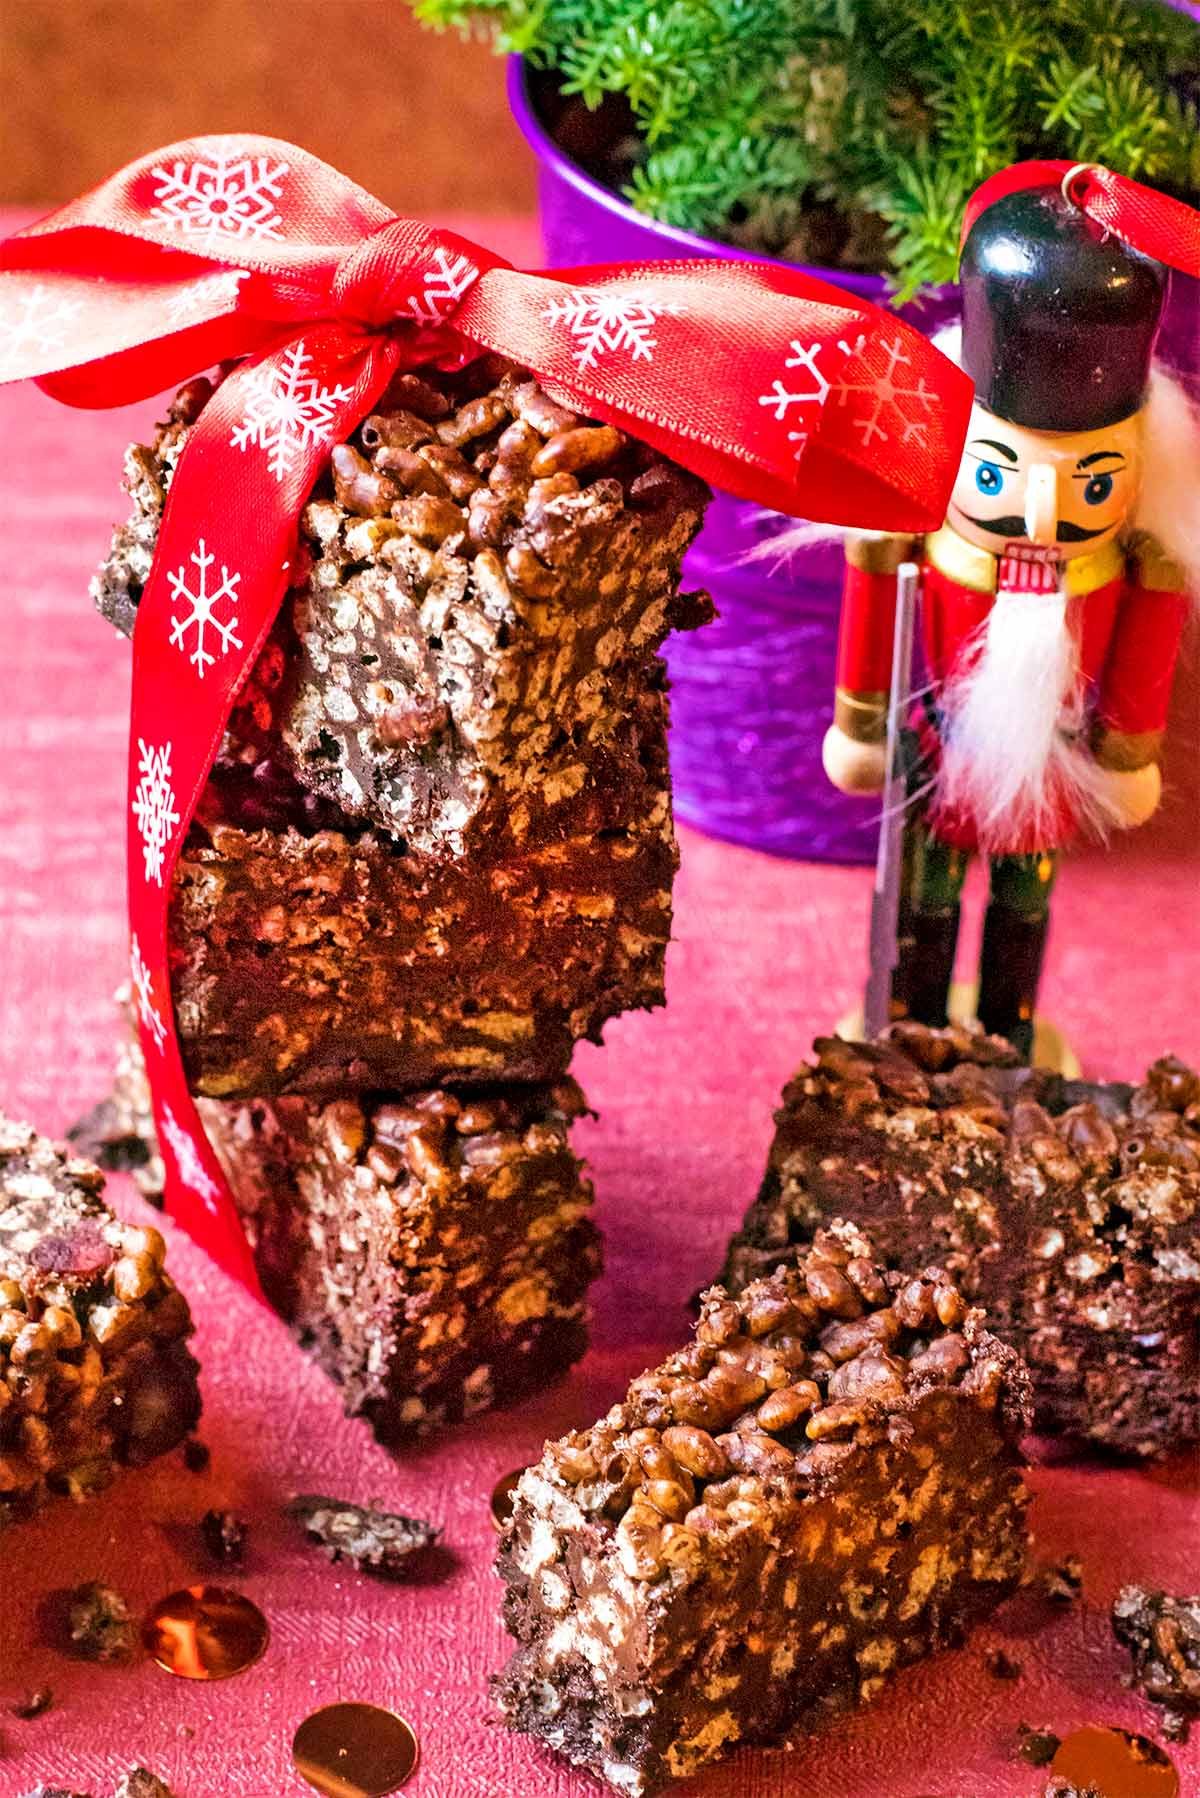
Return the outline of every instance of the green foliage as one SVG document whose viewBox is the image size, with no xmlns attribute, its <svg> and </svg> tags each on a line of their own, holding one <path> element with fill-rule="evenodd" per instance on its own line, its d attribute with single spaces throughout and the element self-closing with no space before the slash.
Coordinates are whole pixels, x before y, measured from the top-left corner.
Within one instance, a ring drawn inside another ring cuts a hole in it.
<svg viewBox="0 0 1200 1798">
<path fill-rule="evenodd" d="M 1200 37 L 1194 24 L 1157 0 L 413 0 L 418 15 L 435 26 L 489 31 L 500 50 L 521 50 L 591 108 L 620 95 L 635 117 L 639 137 L 624 189 L 637 207 L 665 222 L 801 260 L 839 261 L 844 266 L 889 266 L 901 296 L 955 275 L 959 225 L 966 200 L 982 178 L 1013 161 L 1042 155 L 1096 161 L 1194 199 L 1200 191 Z"/>
</svg>

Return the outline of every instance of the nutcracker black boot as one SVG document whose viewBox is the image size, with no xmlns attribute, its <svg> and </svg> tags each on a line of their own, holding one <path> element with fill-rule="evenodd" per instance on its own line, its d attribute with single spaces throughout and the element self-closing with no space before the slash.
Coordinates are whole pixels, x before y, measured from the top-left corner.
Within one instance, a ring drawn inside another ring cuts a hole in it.
<svg viewBox="0 0 1200 1798">
<path fill-rule="evenodd" d="M 1031 1059 L 1033 1047 L 1034 1014 L 1049 924 L 1048 914 L 1030 916 L 994 902 L 986 910 L 983 935 L 977 1014 L 986 1031 L 1007 1038 L 1026 1062 Z"/>
<path fill-rule="evenodd" d="M 931 912 L 902 910 L 898 923 L 898 962 L 893 981 L 892 1015 L 908 1018 L 931 1027 L 942 1027 L 948 1022 L 947 1005 L 956 952 L 959 924 L 959 907 Z"/>
</svg>

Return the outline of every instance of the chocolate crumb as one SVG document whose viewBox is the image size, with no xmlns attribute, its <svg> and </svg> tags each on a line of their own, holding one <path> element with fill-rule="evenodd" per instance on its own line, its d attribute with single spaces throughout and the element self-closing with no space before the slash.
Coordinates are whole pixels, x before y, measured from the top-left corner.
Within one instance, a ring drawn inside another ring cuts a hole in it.
<svg viewBox="0 0 1200 1798">
<path fill-rule="evenodd" d="M 146 1769 L 140 1766 L 132 1769 L 123 1777 L 114 1792 L 113 1798 L 173 1798 L 173 1794 L 165 1782 Z"/>
<path fill-rule="evenodd" d="M 316 1495 L 299 1495 L 288 1504 L 288 1513 L 299 1521 L 309 1539 L 321 1546 L 335 1563 L 344 1560 L 359 1569 L 388 1578 L 404 1577 L 413 1556 L 437 1543 L 443 1531 L 424 1521 Z"/>
<path fill-rule="evenodd" d="M 90 1794 L 85 1794 L 58 1787 L 53 1788 L 40 1785 L 23 1795 L 23 1798 L 90 1798 Z"/>
<path fill-rule="evenodd" d="M 1023 1664 L 1013 1659 L 1002 1649 L 996 1649 L 986 1656 L 986 1668 L 993 1678 L 1006 1681 L 1016 1681 L 1022 1676 Z"/>
<path fill-rule="evenodd" d="M 186 1440 L 183 1449 L 184 1464 L 188 1471 L 198 1474 L 207 1472 L 211 1463 L 211 1451 L 205 1443 L 193 1437 Z"/>
<path fill-rule="evenodd" d="M 1041 1588 L 1044 1596 L 1052 1602 L 1058 1604 L 1069 1605 L 1078 1599 L 1082 1590 L 1083 1576 L 1082 1563 L 1078 1556 L 1071 1555 L 1059 1563 L 1043 1568 L 1040 1575 Z"/>
<path fill-rule="evenodd" d="M 1041 1798 L 1107 1798 L 1107 1795 L 1095 1786 L 1090 1784 L 1085 1787 L 1076 1786 L 1068 1780 L 1054 1775 L 1042 1789 Z"/>
<path fill-rule="evenodd" d="M 151 1153 L 142 1137 L 130 1131 L 114 1098 L 110 1096 L 98 1102 L 67 1131 L 67 1139 L 78 1153 L 105 1171 L 132 1174 L 145 1168 Z"/>
<path fill-rule="evenodd" d="M 80 1658 L 103 1663 L 125 1662 L 133 1658 L 134 1632 L 127 1605 L 119 1593 L 100 1582 L 87 1582 L 71 1590 L 67 1596 L 67 1626 L 73 1652 Z"/>
<path fill-rule="evenodd" d="M 210 1509 L 201 1520 L 200 1529 L 205 1547 L 214 1561 L 223 1566 L 242 1565 L 248 1531 L 247 1524 L 233 1512 L 226 1510 Z"/>
<path fill-rule="evenodd" d="M 1123 1588 L 1112 1606 L 1112 1626 L 1115 1637 L 1129 1650 L 1132 1666 L 1131 1681 L 1135 1689 L 1152 1703 L 1163 1707 L 1162 1730 L 1170 1741 L 1187 1742 L 1191 1723 L 1200 1717 L 1200 1596 L 1180 1597 L 1131 1585 Z"/>
<path fill-rule="evenodd" d="M 32 1720 L 44 1714 L 52 1708 L 54 1700 L 53 1689 L 47 1686 L 32 1691 L 23 1698 L 9 1707 L 11 1715 L 20 1720 Z"/>
<path fill-rule="evenodd" d="M 1019 1722 L 1017 1732 L 1017 1756 L 1035 1767 L 1048 1766 L 1061 1745 L 1061 1739 L 1049 1729 L 1034 1728 Z"/>
</svg>

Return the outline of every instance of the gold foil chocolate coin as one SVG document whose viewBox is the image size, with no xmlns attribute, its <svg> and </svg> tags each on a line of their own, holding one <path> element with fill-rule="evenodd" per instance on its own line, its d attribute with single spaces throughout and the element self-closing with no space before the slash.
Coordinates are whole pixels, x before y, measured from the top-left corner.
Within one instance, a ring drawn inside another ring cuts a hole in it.
<svg viewBox="0 0 1200 1798">
<path fill-rule="evenodd" d="M 342 1702 L 327 1706 L 310 1715 L 298 1728 L 292 1744 L 293 1763 L 302 1778 L 327 1798 L 382 1798 L 403 1786 L 416 1767 L 420 1755 L 416 1736 L 407 1722 L 392 1712 L 368 1703 Z"/>
<path fill-rule="evenodd" d="M 1072 1733 L 1062 1741 L 1051 1762 L 1050 1772 L 1080 1789 L 1094 1788 L 1106 1798 L 1179 1798 L 1179 1776 L 1167 1755 L 1152 1740 L 1115 1727 L 1087 1726 Z"/>
<path fill-rule="evenodd" d="M 520 1468 L 509 1473 L 496 1484 L 491 1495 L 490 1506 L 493 1525 L 497 1531 L 503 1531 L 510 1521 L 513 1505 L 513 1500 L 516 1486 L 526 1469 Z"/>
<path fill-rule="evenodd" d="M 269 1641 L 269 1624 L 259 1608 L 239 1592 L 213 1585 L 197 1585 L 172 1593 L 151 1607 L 142 1624 L 142 1639 L 147 1652 L 158 1665 L 177 1677 L 208 1681 L 228 1678 L 247 1669 L 260 1659 Z"/>
</svg>

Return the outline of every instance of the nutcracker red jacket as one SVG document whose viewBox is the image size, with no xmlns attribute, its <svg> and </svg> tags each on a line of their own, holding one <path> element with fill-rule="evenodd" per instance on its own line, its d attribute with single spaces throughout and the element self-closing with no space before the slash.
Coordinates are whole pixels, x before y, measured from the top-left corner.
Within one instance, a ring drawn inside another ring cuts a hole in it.
<svg viewBox="0 0 1200 1798">
<path fill-rule="evenodd" d="M 1158 759 L 1187 606 L 1183 573 L 1146 534 L 1133 534 L 1065 562 L 1069 626 L 1078 644 L 1079 677 L 1085 686 L 1095 754 L 1103 766 L 1133 770 Z M 907 553 L 921 564 L 921 636 L 931 704 L 922 708 L 922 736 L 936 755 L 937 695 L 970 643 L 981 634 L 994 601 L 999 558 L 944 527 L 927 538 L 903 543 L 870 539 L 848 545 L 837 663 L 837 692 L 861 717 L 880 716 L 890 684 L 897 564 Z M 970 819 L 938 819 L 937 836 L 967 850 L 977 847 Z M 1005 845 L 1011 853 L 1061 846 L 1076 834 L 1073 819 L 1061 818 L 1053 841 Z"/>
</svg>

